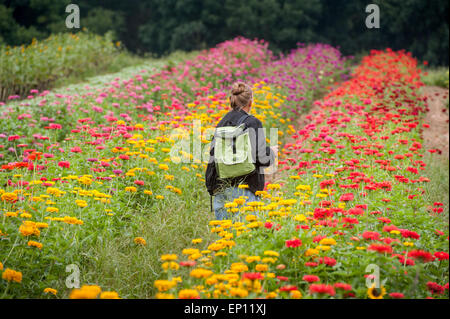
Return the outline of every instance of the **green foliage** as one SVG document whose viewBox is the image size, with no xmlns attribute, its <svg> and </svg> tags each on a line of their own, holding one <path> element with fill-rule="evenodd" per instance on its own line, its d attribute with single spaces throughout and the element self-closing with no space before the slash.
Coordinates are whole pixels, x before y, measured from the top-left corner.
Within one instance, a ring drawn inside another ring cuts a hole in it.
<svg viewBox="0 0 450 319">
<path fill-rule="evenodd" d="M 449 89 L 449 70 L 448 68 L 444 68 L 440 67 L 442 68 L 434 68 L 426 70 L 425 76 L 423 77 L 423 81 L 426 85 L 437 86 Z"/>
<path fill-rule="evenodd" d="M 54 35 L 42 41 L 34 41 L 28 46 L 13 47 L 5 46 L 0 47 L 0 101 L 12 95 L 26 96 L 30 89 L 48 89 L 56 85 L 65 84 L 104 72 L 113 72 L 142 60 L 131 56 L 125 51 L 121 51 L 119 47 L 120 43 L 113 44 L 111 34 L 107 33 L 104 37 L 86 32 L 81 32 L 76 34 L 62 34 Z"/>
</svg>

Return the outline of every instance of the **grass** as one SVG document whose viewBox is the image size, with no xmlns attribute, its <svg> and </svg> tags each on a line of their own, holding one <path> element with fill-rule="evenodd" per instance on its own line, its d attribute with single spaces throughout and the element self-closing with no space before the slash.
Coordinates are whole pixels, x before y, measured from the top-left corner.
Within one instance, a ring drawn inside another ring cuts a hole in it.
<svg viewBox="0 0 450 319">
<path fill-rule="evenodd" d="M 148 69 L 148 66 L 162 66 L 164 65 L 173 66 L 177 63 L 183 60 L 188 59 L 199 53 L 197 51 L 187 52 L 179 51 L 175 51 L 168 55 L 158 58 L 156 58 L 150 55 L 141 56 L 135 55 L 127 51 L 121 51 L 107 67 L 108 68 L 102 70 L 88 69 L 83 72 L 71 74 L 70 76 L 58 79 L 55 83 L 53 89 L 63 88 L 67 86 L 84 82 L 90 81 L 91 78 L 101 78 L 105 75 L 108 79 L 112 79 L 118 75 L 122 76 L 129 73 L 130 75 L 137 74 L 136 69 Z M 108 81 L 101 81 L 104 83 Z"/>
<path fill-rule="evenodd" d="M 437 86 L 449 89 L 449 68 L 447 67 L 439 67 L 437 68 L 424 69 L 425 74 L 424 75 L 422 79 L 425 84 L 429 86 Z"/>
<path fill-rule="evenodd" d="M 97 282 L 98 278 L 102 278 L 102 282 L 125 298 L 151 298 L 156 292 L 153 283 L 160 275 L 161 263 L 159 259 L 162 254 L 170 252 L 178 253 L 184 248 L 188 246 L 193 238 L 203 238 L 204 242 L 198 248 L 206 249 L 207 244 L 211 242 L 213 236 L 208 227 L 209 221 L 213 219 L 213 214 L 209 212 L 209 207 L 200 204 L 208 202 L 206 198 L 194 199 L 185 205 L 175 206 L 156 213 L 149 213 L 141 220 L 139 232 L 144 238 L 148 238 L 147 245 L 141 249 L 137 249 L 129 244 L 130 233 L 124 232 L 112 240 L 99 242 L 85 253 L 81 263 L 84 267 L 85 273 L 82 273 L 82 282 Z M 205 197 L 204 190 L 197 189 L 194 197 Z"/>
<path fill-rule="evenodd" d="M 449 198 L 449 159 L 442 155 L 430 154 L 426 154 L 424 160 L 427 165 L 427 176 L 430 180 L 430 182 L 425 184 L 426 196 L 429 202 L 440 202 L 444 204 L 444 216 L 448 224 Z"/>
</svg>

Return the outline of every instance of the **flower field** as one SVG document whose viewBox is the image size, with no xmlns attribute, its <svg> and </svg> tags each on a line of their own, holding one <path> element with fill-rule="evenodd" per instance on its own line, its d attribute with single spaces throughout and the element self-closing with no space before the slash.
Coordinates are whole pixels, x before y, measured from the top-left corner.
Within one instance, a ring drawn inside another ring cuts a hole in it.
<svg viewBox="0 0 450 319">
<path fill-rule="evenodd" d="M 142 71 L 131 78 L 117 78 L 101 86 L 54 94 L 33 90 L 27 100 L 12 102 L 2 106 L 0 136 L 0 193 L 2 209 L 0 219 L 0 297 L 5 298 L 137 298 L 320 298 L 405 298 L 448 297 L 448 214 L 439 202 L 430 202 L 424 189 L 428 181 L 423 157 L 426 151 L 421 144 L 422 115 L 427 103 L 417 92 L 423 83 L 414 58 L 403 52 L 373 52 L 362 61 L 349 78 L 347 60 L 333 47 L 321 44 L 301 45 L 286 56 L 275 57 L 265 42 L 238 38 L 201 52 L 195 57 L 154 73 Z M 278 143 L 283 146 L 278 157 L 278 172 L 257 202 L 246 202 L 243 198 L 227 204 L 231 212 L 242 217 L 226 221 L 213 221 L 204 181 L 210 133 L 222 116 L 228 112 L 227 96 L 230 85 L 238 79 L 253 84 L 255 98 L 252 112 L 268 128 L 278 128 Z M 69 265 L 76 265 L 80 271 L 82 288 L 73 290 L 67 287 Z M 377 269 L 382 288 L 367 287 L 366 281 L 376 279 L 368 267 Z M 303 115 L 309 123 L 299 129 L 294 119 Z M 322 100 L 314 101 L 336 82 L 337 87 Z"/>
</svg>

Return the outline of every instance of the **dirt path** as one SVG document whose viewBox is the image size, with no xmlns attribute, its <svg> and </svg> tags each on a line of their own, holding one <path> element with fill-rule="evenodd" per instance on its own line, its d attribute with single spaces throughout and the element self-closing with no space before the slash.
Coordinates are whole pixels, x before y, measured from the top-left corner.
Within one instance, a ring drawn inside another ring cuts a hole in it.
<svg viewBox="0 0 450 319">
<path fill-rule="evenodd" d="M 423 88 L 422 94 L 427 97 L 428 111 L 424 120 L 424 123 L 429 125 L 429 127 L 424 129 L 423 134 L 425 149 L 436 149 L 444 156 L 449 157 L 449 111 L 446 106 L 447 100 L 449 96 L 449 90 L 440 87 L 432 86 L 427 86 Z"/>
</svg>

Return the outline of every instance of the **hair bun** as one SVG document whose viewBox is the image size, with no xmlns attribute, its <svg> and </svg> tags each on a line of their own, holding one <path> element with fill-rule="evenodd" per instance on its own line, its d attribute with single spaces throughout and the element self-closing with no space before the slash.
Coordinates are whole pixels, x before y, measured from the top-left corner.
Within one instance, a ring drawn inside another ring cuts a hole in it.
<svg viewBox="0 0 450 319">
<path fill-rule="evenodd" d="M 235 82 L 232 87 L 231 92 L 233 95 L 239 95 L 245 91 L 246 87 L 244 83 L 240 82 Z"/>
</svg>

